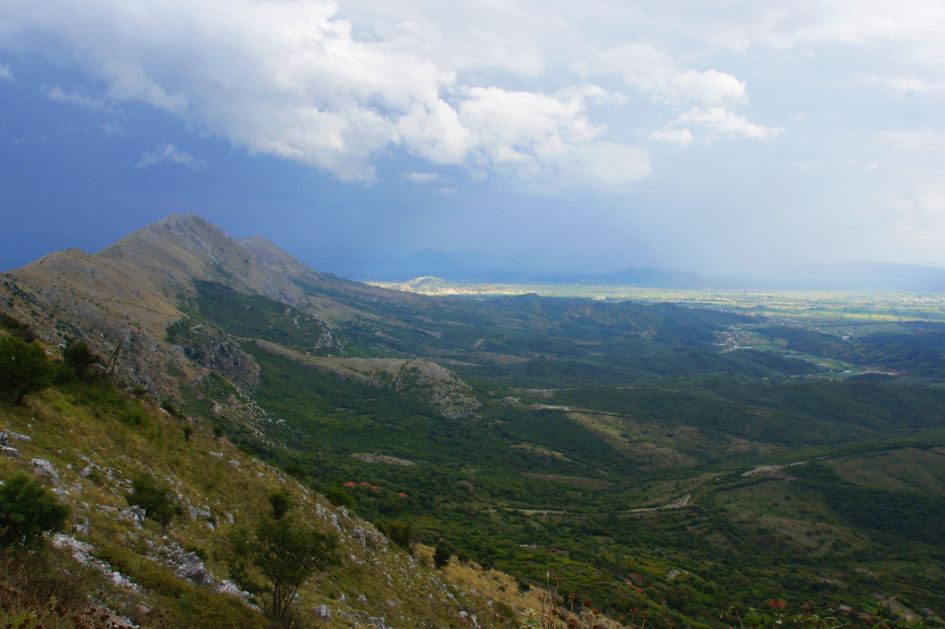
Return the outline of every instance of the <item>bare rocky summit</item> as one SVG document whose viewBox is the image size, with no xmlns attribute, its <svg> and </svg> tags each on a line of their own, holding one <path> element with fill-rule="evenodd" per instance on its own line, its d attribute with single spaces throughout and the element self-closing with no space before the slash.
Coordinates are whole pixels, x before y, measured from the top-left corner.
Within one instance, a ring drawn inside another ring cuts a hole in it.
<svg viewBox="0 0 945 629">
<path fill-rule="evenodd" d="M 344 343 L 331 334 L 335 326 L 357 317 L 374 318 L 358 309 L 359 304 L 410 304 L 423 297 L 350 281 L 312 270 L 261 236 L 239 240 L 194 214 L 174 215 L 144 227 L 93 255 L 74 249 L 53 253 L 20 269 L 0 274 L 0 305 L 33 328 L 49 346 L 63 348 L 68 339 L 86 340 L 99 354 L 116 358 L 115 373 L 125 380 L 144 387 L 160 397 L 178 398 L 181 384 L 199 383 L 214 372 L 245 392 L 259 384 L 259 366 L 240 346 L 242 341 L 213 326 L 190 325 L 191 344 L 182 348 L 167 339 L 167 327 L 186 318 L 183 304 L 196 296 L 195 281 L 215 282 L 244 295 L 258 295 L 298 309 L 325 327 L 325 343 L 333 346 L 337 355 L 345 355 Z M 467 384 L 447 369 L 428 361 L 401 359 L 322 359 L 316 365 L 322 371 L 375 386 L 417 390 L 445 417 L 460 417 L 473 411 L 480 405 Z M 266 348 L 297 358 L 289 349 L 272 346 Z M 217 401 L 227 407 L 233 402 Z"/>
</svg>

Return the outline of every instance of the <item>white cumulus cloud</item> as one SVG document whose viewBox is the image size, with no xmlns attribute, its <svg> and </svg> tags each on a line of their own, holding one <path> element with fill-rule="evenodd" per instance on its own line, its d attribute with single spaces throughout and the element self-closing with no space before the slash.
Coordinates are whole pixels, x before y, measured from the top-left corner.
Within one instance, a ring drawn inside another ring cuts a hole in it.
<svg viewBox="0 0 945 629">
<path fill-rule="evenodd" d="M 25 0 L 12 0 L 12 6 L 0 11 L 0 19 L 14 25 L 16 46 L 54 42 L 82 62 L 91 75 L 106 85 L 108 100 L 137 100 L 182 117 L 190 124 L 226 138 L 251 152 L 275 155 L 326 170 L 342 181 L 370 181 L 376 178 L 374 159 L 396 148 L 438 164 L 468 165 L 502 177 L 547 178 L 564 164 L 580 162 L 560 153 L 587 154 L 601 149 L 597 137 L 604 127 L 588 122 L 585 102 L 606 94 L 595 86 L 568 89 L 551 94 L 461 83 L 458 72 L 484 62 L 473 49 L 443 43 L 435 23 L 415 18 L 375 22 L 371 36 L 355 32 L 353 20 L 338 17 L 339 5 L 318 0 L 260 2 L 253 0 L 147 0 L 131 4 L 117 0 L 50 0 L 41 7 Z M 504 67 L 537 75 L 544 66 L 533 45 L 511 46 L 512 36 L 501 47 L 518 55 Z M 603 177 L 592 168 L 575 168 L 564 180 L 583 186 L 625 175 L 637 179 L 641 168 L 618 169 Z M 106 103 L 56 87 L 49 91 L 50 98 L 90 108 L 103 108 Z M 625 153 L 639 154 L 639 150 L 626 147 Z M 437 46 L 452 52 L 441 56 Z M 553 152 L 541 145 L 553 142 Z"/>
<path fill-rule="evenodd" d="M 649 140 L 671 144 L 675 144 L 682 147 L 688 146 L 695 138 L 694 134 L 687 128 L 679 129 L 671 127 L 666 128 L 652 132 L 649 136 Z"/>
<path fill-rule="evenodd" d="M 716 105 L 748 102 L 746 84 L 730 74 L 711 69 L 701 72 L 691 68 L 681 67 L 670 54 L 645 43 L 629 42 L 605 51 L 588 67 L 595 73 L 613 73 L 622 75 L 627 83 L 660 99 L 676 102 L 688 102 L 706 105 Z"/>
<path fill-rule="evenodd" d="M 58 86 L 54 86 L 47 91 L 47 95 L 51 100 L 71 104 L 88 109 L 101 111 L 106 109 L 106 104 L 104 100 L 96 99 L 74 92 L 66 93 L 63 89 Z"/>
<path fill-rule="evenodd" d="M 166 162 L 180 164 L 195 170 L 202 169 L 208 165 L 206 161 L 202 159 L 196 158 L 189 154 L 176 148 L 173 144 L 165 143 L 156 147 L 151 151 L 142 154 L 135 168 L 143 169 Z"/>
<path fill-rule="evenodd" d="M 11 80 L 13 80 L 13 76 L 12 71 L 9 65 L 5 64 L 0 64 L 0 78 Z"/>
<path fill-rule="evenodd" d="M 663 129 L 650 135 L 650 139 L 665 142 L 674 142 L 683 146 L 691 142 L 692 135 L 687 126 L 701 127 L 709 131 L 705 139 L 710 141 L 723 136 L 755 139 L 765 142 L 771 142 L 786 131 L 783 127 L 769 127 L 750 122 L 745 116 L 739 115 L 723 107 L 714 107 L 706 108 L 694 107 L 680 116 Z"/>
<path fill-rule="evenodd" d="M 409 172 L 404 175 L 405 179 L 413 183 L 422 184 L 430 183 L 439 179 L 439 175 L 435 173 L 421 172 Z"/>
</svg>

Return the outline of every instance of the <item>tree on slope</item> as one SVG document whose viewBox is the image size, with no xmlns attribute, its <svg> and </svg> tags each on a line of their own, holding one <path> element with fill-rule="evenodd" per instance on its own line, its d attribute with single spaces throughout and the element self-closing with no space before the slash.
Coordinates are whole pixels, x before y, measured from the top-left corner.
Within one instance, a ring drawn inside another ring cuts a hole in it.
<svg viewBox="0 0 945 629">
<path fill-rule="evenodd" d="M 60 503 L 54 494 L 29 475 L 21 472 L 10 478 L 6 479 L 0 488 L 0 547 L 19 547 L 32 548 L 43 543 L 45 533 L 61 530 L 69 517 L 70 511 L 69 507 Z"/>
<path fill-rule="evenodd" d="M 52 366 L 43 348 L 36 343 L 28 343 L 18 336 L 11 336 L 0 339 L 0 389 L 15 397 L 15 406 L 21 405 L 25 395 L 42 390 L 50 386 L 52 377 Z"/>
<path fill-rule="evenodd" d="M 138 506 L 145 512 L 145 518 L 150 518 L 161 526 L 163 535 L 175 516 L 182 512 L 181 507 L 177 504 L 170 486 L 157 480 L 149 474 L 142 472 L 134 474 L 132 481 L 132 489 L 125 497 L 129 505 Z"/>
<path fill-rule="evenodd" d="M 318 571 L 338 562 L 335 552 L 338 539 L 297 523 L 294 518 L 284 517 L 278 520 L 267 520 L 260 524 L 256 531 L 257 540 L 253 559 L 257 567 L 271 585 L 268 589 L 267 610 L 272 618 L 285 624 L 290 619 L 292 602 L 300 586 Z"/>
</svg>

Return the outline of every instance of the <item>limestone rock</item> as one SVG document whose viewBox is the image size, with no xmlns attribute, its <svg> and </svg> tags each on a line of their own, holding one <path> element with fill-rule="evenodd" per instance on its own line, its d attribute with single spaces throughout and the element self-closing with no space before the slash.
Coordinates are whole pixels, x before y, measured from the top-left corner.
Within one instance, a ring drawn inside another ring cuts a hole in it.
<svg viewBox="0 0 945 629">
<path fill-rule="evenodd" d="M 146 515 L 146 511 L 139 506 L 134 505 L 122 511 L 121 516 L 124 519 L 130 520 L 137 528 L 141 528 L 144 522 Z"/>
<path fill-rule="evenodd" d="M 330 625 L 331 621 L 331 613 L 329 609 L 326 605 L 320 605 L 313 608 L 313 613 L 325 623 Z"/>
<path fill-rule="evenodd" d="M 207 586 L 212 585 L 213 581 L 208 575 L 204 565 L 194 552 L 185 552 L 178 548 L 168 554 L 168 559 L 174 564 L 176 576 L 192 580 L 195 584 Z"/>
<path fill-rule="evenodd" d="M 33 467 L 33 471 L 36 476 L 49 479 L 57 488 L 61 487 L 59 476 L 55 469 L 49 461 L 45 459 L 34 458 L 30 461 Z"/>
</svg>

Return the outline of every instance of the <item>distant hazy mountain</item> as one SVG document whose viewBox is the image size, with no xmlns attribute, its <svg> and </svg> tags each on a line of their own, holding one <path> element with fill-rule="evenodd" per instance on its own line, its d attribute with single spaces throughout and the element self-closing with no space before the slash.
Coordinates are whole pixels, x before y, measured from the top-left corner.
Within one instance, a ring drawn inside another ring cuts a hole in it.
<svg viewBox="0 0 945 629">
<path fill-rule="evenodd" d="M 515 260 L 481 252 L 465 251 L 446 253 L 436 250 L 426 249 L 405 258 L 383 260 L 368 264 L 360 272 L 359 279 L 392 282 L 404 282 L 424 277 L 435 277 L 450 282 L 536 283 L 558 284 L 593 283 L 608 285 L 627 285 L 648 287 L 686 288 L 696 286 L 705 286 L 710 281 L 696 273 L 652 268 L 629 268 L 613 273 L 569 273 L 522 269 L 523 265 Z"/>
<path fill-rule="evenodd" d="M 920 265 L 871 262 L 836 262 L 830 263 L 805 265 L 798 268 L 778 283 L 789 286 L 830 289 L 864 289 L 926 291 L 939 291 L 945 289 L 945 269 Z"/>
</svg>

